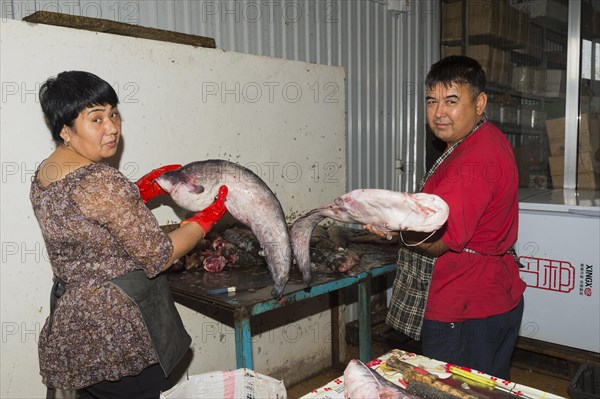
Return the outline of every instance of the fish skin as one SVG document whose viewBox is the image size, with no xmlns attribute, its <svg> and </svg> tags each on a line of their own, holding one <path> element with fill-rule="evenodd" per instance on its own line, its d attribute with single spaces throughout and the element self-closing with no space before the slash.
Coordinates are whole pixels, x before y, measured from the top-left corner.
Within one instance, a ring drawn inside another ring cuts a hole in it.
<svg viewBox="0 0 600 399">
<path fill-rule="evenodd" d="M 432 194 L 420 193 L 413 194 L 380 189 L 357 189 L 344 194 L 336 199 L 330 204 L 312 210 L 297 219 L 290 228 L 290 236 L 297 267 L 302 272 L 305 283 L 309 284 L 311 280 L 310 257 L 310 250 L 309 246 L 311 235 L 317 224 L 327 217 L 342 222 L 369 225 L 386 232 L 409 230 L 421 232 L 431 232 L 440 228 L 447 221 L 449 210 L 448 205 L 438 196 Z"/>
<path fill-rule="evenodd" d="M 349 362 L 344 372 L 344 394 L 346 399 L 417 399 L 417 397 L 410 394 L 402 388 L 386 380 L 376 371 L 370 368 L 358 359 L 354 359 Z"/>
<path fill-rule="evenodd" d="M 447 220 L 449 209 L 446 203 L 437 195 L 422 193 L 410 193 L 379 189 L 357 189 L 344 194 L 336 199 L 332 204 L 319 208 L 325 216 L 342 222 L 366 224 L 372 225 L 384 231 L 402 231 L 431 232 L 440 228 Z"/>
<path fill-rule="evenodd" d="M 223 160 L 207 160 L 190 163 L 176 170 L 166 172 L 155 180 L 172 198 L 179 206 L 190 211 L 197 212 L 204 209 L 213 202 L 221 185 L 228 186 L 228 194 L 225 203 L 230 214 L 238 221 L 248 226 L 261 244 L 262 252 L 274 283 L 272 294 L 275 299 L 280 299 L 288 279 L 292 258 L 292 252 L 288 227 L 281 204 L 266 183 L 250 170 L 238 164 Z"/>
<path fill-rule="evenodd" d="M 261 249 L 260 244 L 256 238 L 250 230 L 243 228 L 238 227 L 234 227 L 226 230 L 222 232 L 222 237 L 241 248 L 245 251 L 253 256 L 259 256 Z"/>
</svg>

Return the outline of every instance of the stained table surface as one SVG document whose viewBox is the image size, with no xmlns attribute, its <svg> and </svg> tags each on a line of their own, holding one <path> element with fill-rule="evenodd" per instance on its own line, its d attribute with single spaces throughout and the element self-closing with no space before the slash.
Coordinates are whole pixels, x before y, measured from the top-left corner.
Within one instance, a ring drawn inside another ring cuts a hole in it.
<svg viewBox="0 0 600 399">
<path fill-rule="evenodd" d="M 358 244 L 352 243 L 346 248 L 358 252 L 362 255 L 359 263 L 348 272 L 342 273 L 334 271 L 323 264 L 315 264 L 312 282 L 309 288 L 304 284 L 300 272 L 293 264 L 290 271 L 290 278 L 286 286 L 281 301 L 275 301 L 271 294 L 273 283 L 266 264 L 247 264 L 239 266 L 227 265 L 222 272 L 209 272 L 201 268 L 197 268 L 192 270 L 167 273 L 170 288 L 176 300 L 180 297 L 225 308 L 231 310 L 242 307 L 250 307 L 260 304 L 278 307 L 288 303 L 312 297 L 353 284 L 365 279 L 373 269 L 394 264 L 396 259 L 396 248 L 390 245 L 372 244 Z M 230 287 L 235 287 L 235 292 L 217 294 L 212 291 L 225 290 Z"/>
</svg>

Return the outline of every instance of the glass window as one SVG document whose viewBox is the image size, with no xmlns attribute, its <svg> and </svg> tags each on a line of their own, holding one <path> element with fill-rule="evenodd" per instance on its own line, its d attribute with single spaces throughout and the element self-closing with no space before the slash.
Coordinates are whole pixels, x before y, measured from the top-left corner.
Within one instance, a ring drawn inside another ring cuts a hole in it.
<svg viewBox="0 0 600 399">
<path fill-rule="evenodd" d="M 569 0 L 444 0 L 442 4 L 441 57 L 456 54 L 468 55 L 478 60 L 486 72 L 488 83 L 488 105 L 486 110 L 489 120 L 502 130 L 513 146 L 519 169 L 520 188 L 563 188 L 565 165 L 565 118 Z M 582 0 L 582 49 L 580 103 L 580 125 L 577 170 L 577 183 L 579 188 L 598 189 L 600 181 L 598 177 L 600 157 L 598 142 L 600 122 L 599 90 L 600 60 L 600 37 L 597 32 L 600 27 L 600 2 Z"/>
<path fill-rule="evenodd" d="M 600 185 L 600 73 L 600 1 L 583 1 L 581 12 L 581 42 L 580 93 L 578 149 L 577 176 L 577 187 L 583 189 L 587 188 L 599 190 Z"/>
</svg>

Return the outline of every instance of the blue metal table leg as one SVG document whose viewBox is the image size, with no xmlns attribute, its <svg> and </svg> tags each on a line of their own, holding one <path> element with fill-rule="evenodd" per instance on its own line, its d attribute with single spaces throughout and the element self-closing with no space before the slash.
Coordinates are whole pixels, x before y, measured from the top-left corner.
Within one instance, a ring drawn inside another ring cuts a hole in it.
<svg viewBox="0 0 600 399">
<path fill-rule="evenodd" d="M 367 278 L 358 284 L 358 295 L 359 317 L 359 359 L 364 362 L 367 362 L 371 360 L 371 320 L 370 297 L 370 278 Z"/>
<path fill-rule="evenodd" d="M 249 315 L 245 315 L 235 314 L 235 333 L 236 355 L 236 368 L 244 368 L 253 369 L 251 333 L 250 326 L 250 320 Z"/>
</svg>

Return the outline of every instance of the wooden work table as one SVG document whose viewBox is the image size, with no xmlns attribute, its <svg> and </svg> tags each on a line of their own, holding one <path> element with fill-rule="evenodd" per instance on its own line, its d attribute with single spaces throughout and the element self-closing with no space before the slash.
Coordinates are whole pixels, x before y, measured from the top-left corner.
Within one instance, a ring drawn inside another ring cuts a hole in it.
<svg viewBox="0 0 600 399">
<path fill-rule="evenodd" d="M 168 273 L 167 277 L 175 301 L 195 305 L 193 309 L 203 313 L 215 308 L 233 313 L 236 347 L 236 367 L 253 368 L 251 331 L 250 322 L 251 317 L 326 294 L 333 295 L 332 322 L 332 331 L 333 361 L 334 365 L 344 363 L 343 356 L 337 356 L 343 351 L 345 336 L 343 317 L 343 309 L 337 305 L 343 302 L 342 289 L 356 286 L 358 291 L 359 335 L 359 355 L 361 360 L 367 361 L 371 359 L 371 309 L 370 302 L 371 290 L 370 283 L 372 278 L 395 271 L 396 266 L 392 260 L 395 256 L 388 246 L 377 253 L 377 247 L 369 246 L 371 253 L 364 254 L 359 264 L 346 273 L 335 272 L 319 264 L 313 274 L 313 281 L 310 287 L 306 287 L 297 268 L 293 266 L 281 300 L 274 300 L 271 294 L 273 282 L 265 265 L 246 265 L 238 267 L 227 267 L 220 273 L 211 273 L 199 268 L 188 271 Z M 236 292 L 223 292 L 229 287 L 236 287 Z"/>
</svg>

